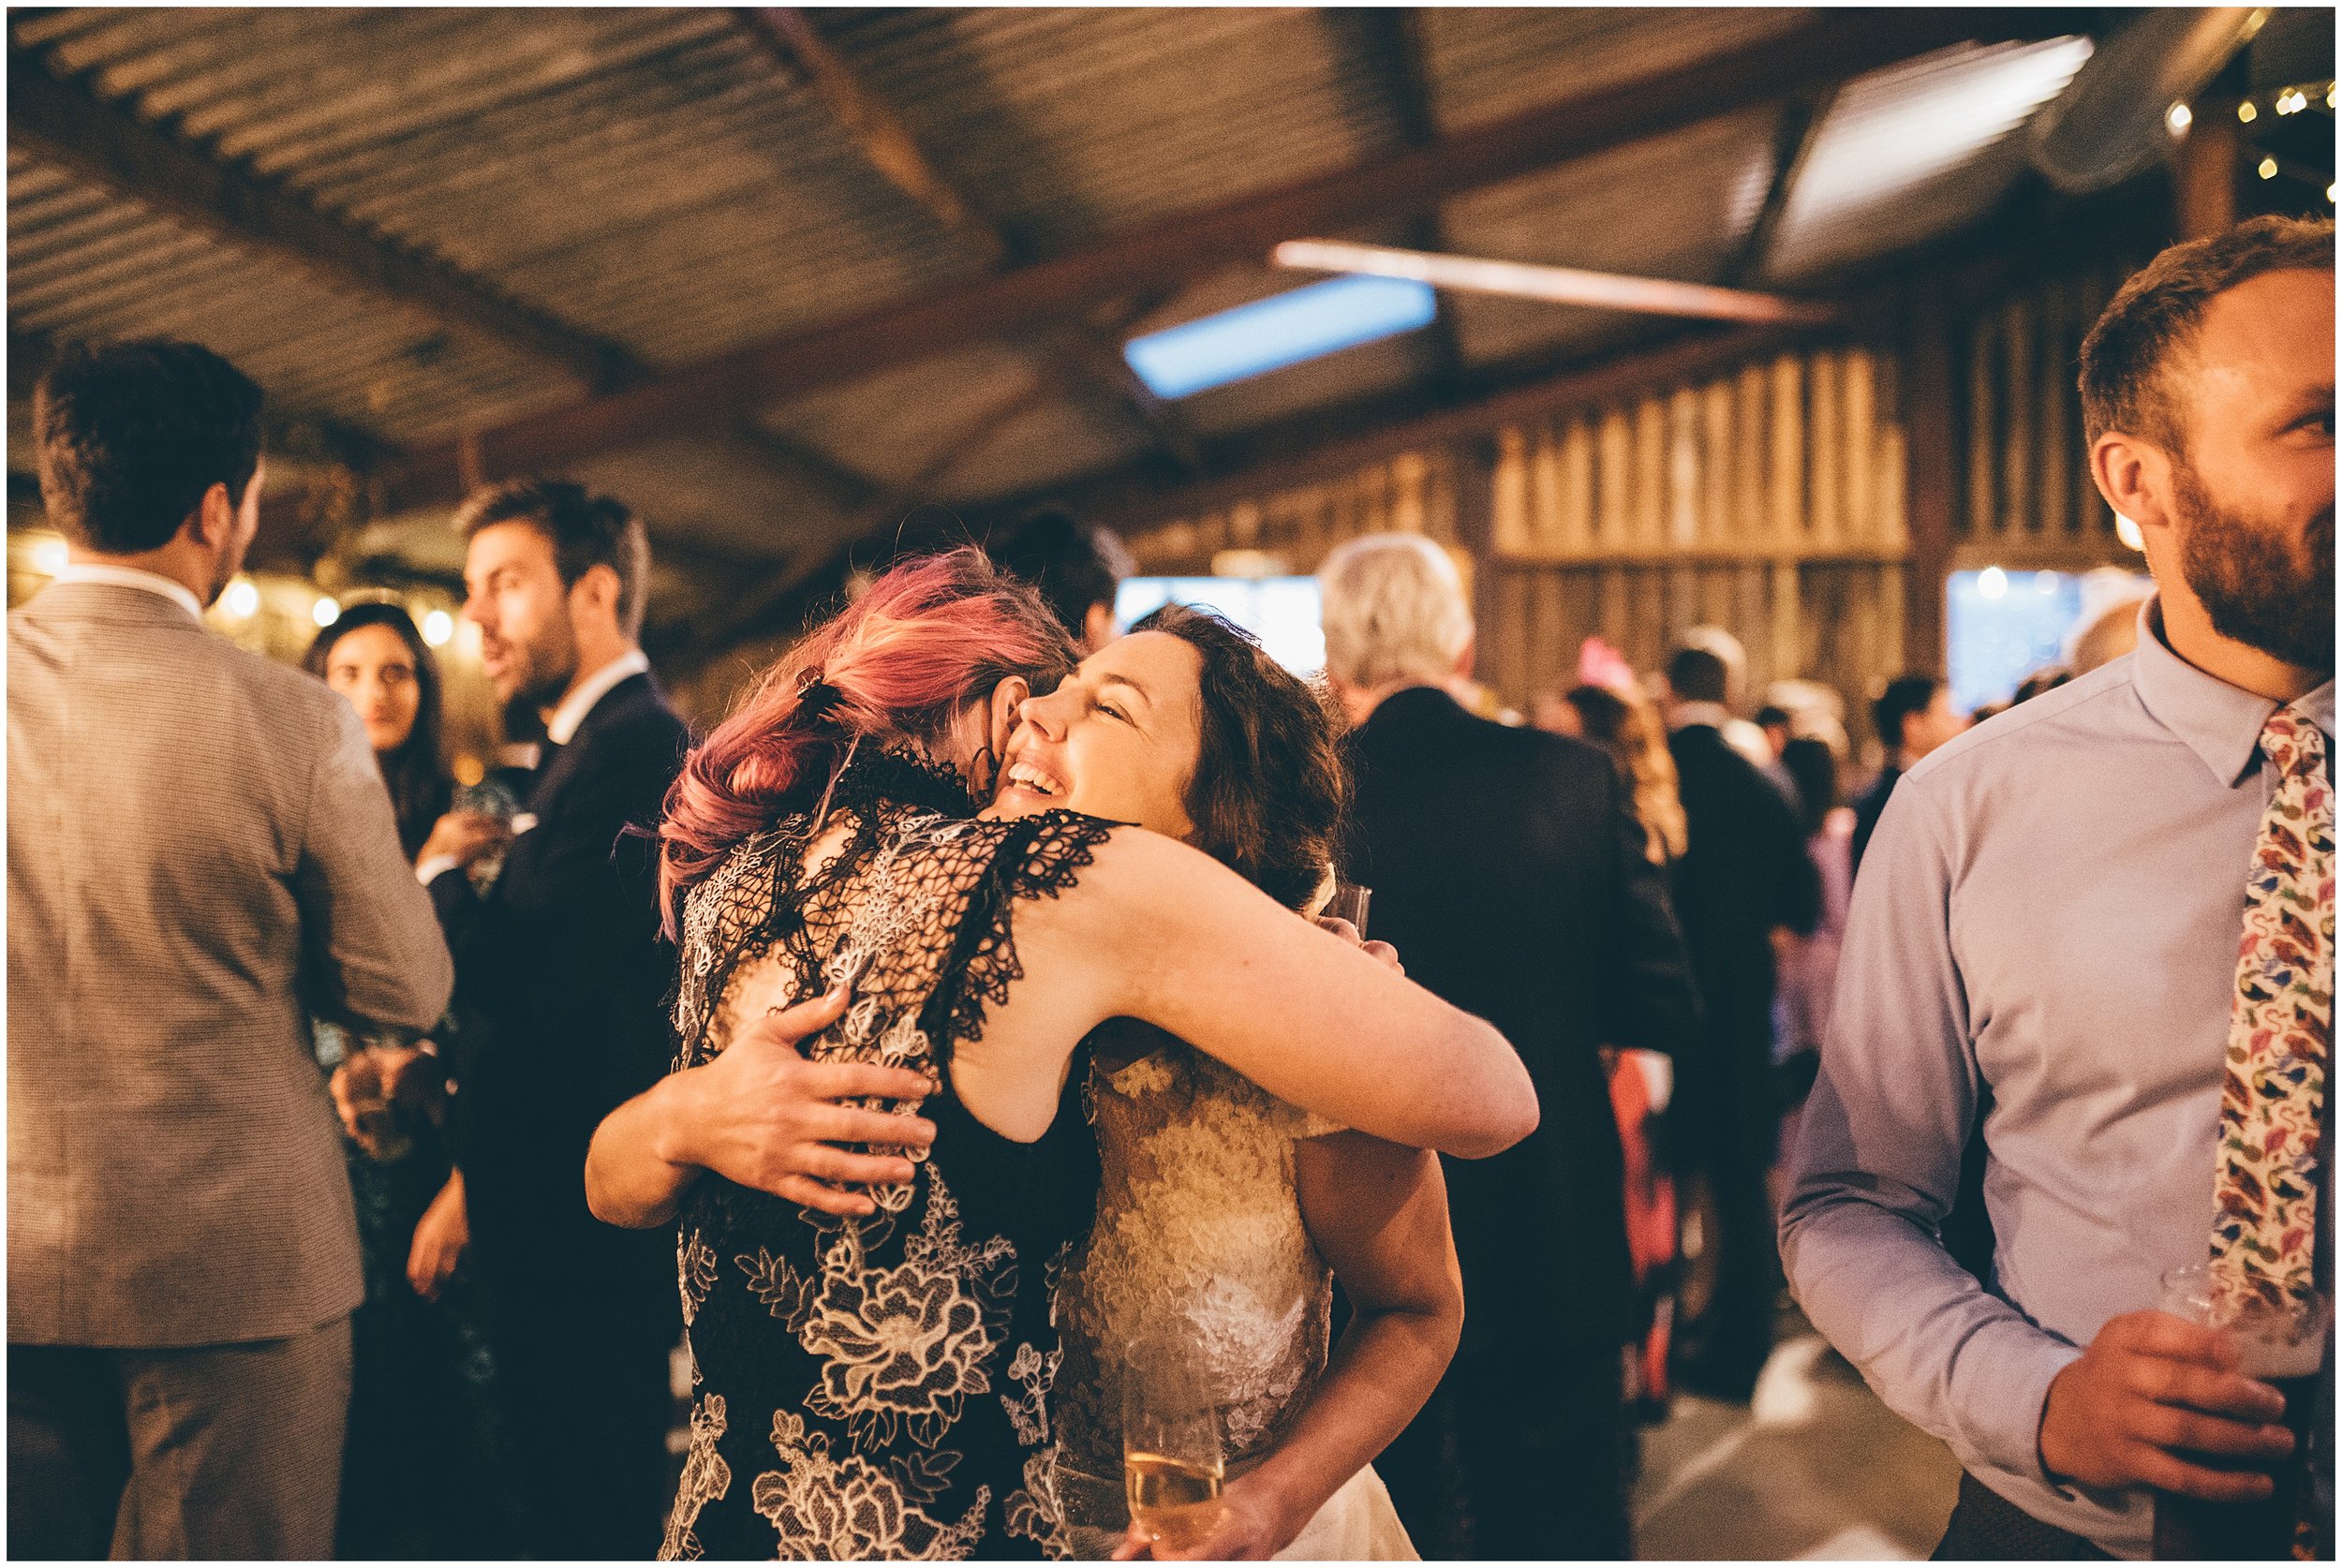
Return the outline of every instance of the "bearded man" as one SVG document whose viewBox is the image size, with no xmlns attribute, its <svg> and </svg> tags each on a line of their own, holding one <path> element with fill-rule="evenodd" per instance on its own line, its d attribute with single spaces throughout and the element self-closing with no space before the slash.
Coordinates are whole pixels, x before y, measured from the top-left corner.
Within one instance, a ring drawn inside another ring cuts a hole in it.
<svg viewBox="0 0 2342 1568">
<path fill-rule="evenodd" d="M 2333 981 L 2334 225 L 2264 218 L 2166 251 L 2118 292 L 2083 343 L 2081 382 L 2095 480 L 2107 503 L 2140 525 L 2159 593 L 2143 607 L 2137 651 L 1953 740 L 1913 768 L 1889 801 L 1855 893 L 1831 1034 L 1803 1121 L 1782 1225 L 1783 1260 L 1808 1316 L 1898 1412 L 1948 1442 L 1967 1472 L 1938 1558 L 2146 1557 L 2156 1492 L 2288 1507 L 2291 1546 L 2333 1557 L 2331 1328 L 2316 1403 L 2289 1423 L 2277 1391 L 2242 1373 L 2233 1339 L 2155 1309 L 2163 1272 L 2208 1262 L 2216 1279 L 2274 1298 L 2331 1290 L 2331 1220 L 2323 1176 Z M 1946 1253 L 1940 1232 L 1974 1128 L 1985 1146 L 1984 1196 L 1998 1241 L 1984 1282 Z"/>
<path fill-rule="evenodd" d="M 665 1009 L 675 980 L 675 953 L 662 940 L 650 842 L 626 830 L 654 824 L 689 739 L 686 725 L 667 704 L 637 643 L 650 569 L 645 526 L 620 503 L 567 482 L 520 479 L 474 494 L 456 515 L 467 541 L 466 617 L 480 628 L 483 668 L 502 702 L 542 713 L 548 739 L 516 836 L 487 818 L 453 813 L 436 828 L 420 862 L 456 957 L 458 1051 L 455 1122 L 474 1265 L 491 1301 L 493 1354 L 526 1520 L 528 1556 L 560 1559 L 649 1558 L 657 1548 L 667 1490 L 668 1355 L 681 1338 L 672 1237 L 614 1229 L 589 1215 L 582 1182 L 587 1142 L 601 1117 L 669 1072 L 676 1046 Z M 503 866 L 483 895 L 460 867 L 501 848 Z"/>
</svg>

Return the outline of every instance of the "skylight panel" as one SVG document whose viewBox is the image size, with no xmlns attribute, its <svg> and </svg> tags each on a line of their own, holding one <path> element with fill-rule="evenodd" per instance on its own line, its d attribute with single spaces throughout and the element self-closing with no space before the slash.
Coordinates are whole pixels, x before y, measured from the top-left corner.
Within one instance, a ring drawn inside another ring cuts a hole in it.
<svg viewBox="0 0 2342 1568">
<path fill-rule="evenodd" d="M 1125 361 L 1158 397 L 1179 398 L 1429 325 L 1437 316 L 1435 291 L 1419 281 L 1371 276 L 1344 276 L 1304 287 L 1132 339 L 1124 347 Z"/>
</svg>

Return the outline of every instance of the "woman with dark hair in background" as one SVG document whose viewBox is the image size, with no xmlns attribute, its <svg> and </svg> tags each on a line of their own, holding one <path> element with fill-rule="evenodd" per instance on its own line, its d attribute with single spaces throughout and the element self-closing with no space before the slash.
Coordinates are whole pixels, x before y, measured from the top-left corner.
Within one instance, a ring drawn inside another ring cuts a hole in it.
<svg viewBox="0 0 2342 1568">
<path fill-rule="evenodd" d="M 437 663 L 408 612 L 395 603 L 368 601 L 349 605 L 316 637 L 304 658 L 304 667 L 349 701 L 364 725 L 391 794 L 402 843 L 411 860 L 418 856 L 433 826 L 451 806 L 453 786 L 442 752 L 442 689 Z"/>
<path fill-rule="evenodd" d="M 345 1559 L 473 1557 L 507 1552 L 495 1452 L 488 1354 L 476 1301 L 457 1273 L 468 1240 L 463 1185 L 433 1115 L 432 1058 L 406 1041 L 353 1041 L 321 1022 L 315 1028 L 320 1064 L 334 1072 L 334 1090 L 346 1125 L 345 1152 L 358 1218 L 366 1296 L 353 1317 L 352 1388 L 335 1551 Z M 405 850 L 418 859 L 452 800 L 452 781 L 443 758 L 441 682 L 436 661 L 406 609 L 370 600 L 349 606 L 314 640 L 304 664 L 355 707 L 381 767 Z"/>
</svg>

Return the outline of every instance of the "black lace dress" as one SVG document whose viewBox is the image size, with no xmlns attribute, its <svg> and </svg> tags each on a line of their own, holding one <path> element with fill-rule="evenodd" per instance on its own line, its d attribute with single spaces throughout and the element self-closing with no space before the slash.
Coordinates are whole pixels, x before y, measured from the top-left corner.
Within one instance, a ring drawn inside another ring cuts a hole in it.
<svg viewBox="0 0 2342 1568">
<path fill-rule="evenodd" d="M 700 1180 L 679 1220 L 679 1281 L 694 1378 L 689 1447 L 661 1558 L 922 1559 L 1066 1556 L 1048 1395 L 1060 1357 L 1052 1305 L 1059 1274 L 1091 1218 L 1098 1181 L 1096 1144 L 1077 1101 L 1087 1060 L 1076 1060 L 1057 1117 L 1040 1141 L 1019 1145 L 977 1123 L 951 1092 L 948 1066 L 954 1043 L 979 1037 L 986 1010 L 1019 974 L 1011 930 L 1017 904 L 1067 887 L 1108 825 L 1062 811 L 1012 822 L 975 822 L 957 779 L 898 755 L 866 750 L 841 773 L 823 829 L 849 828 L 845 849 L 806 875 L 808 821 L 799 817 L 740 845 L 687 900 L 679 1027 L 686 1067 L 708 1060 L 744 1012 L 813 997 L 842 973 L 860 975 L 847 1017 L 806 1047 L 817 1058 L 873 1061 L 926 1072 L 940 1087 L 924 1107 L 939 1132 L 911 1184 L 879 1191 L 876 1215 L 840 1220 L 709 1176 Z"/>
</svg>

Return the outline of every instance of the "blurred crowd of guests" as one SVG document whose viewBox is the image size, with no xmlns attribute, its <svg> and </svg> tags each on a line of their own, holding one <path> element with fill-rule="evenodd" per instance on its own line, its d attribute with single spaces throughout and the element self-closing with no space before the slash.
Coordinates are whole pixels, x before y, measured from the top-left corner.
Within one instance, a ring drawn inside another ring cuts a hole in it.
<svg viewBox="0 0 2342 1568">
<path fill-rule="evenodd" d="M 355 604 L 318 635 L 304 673 L 241 653 L 204 632 L 200 612 L 238 570 L 259 524 L 260 391 L 203 348 L 140 344 L 70 352 L 42 378 L 35 414 L 44 497 L 73 560 L 9 625 L 9 1552 L 20 1557 L 650 1557 L 672 1481 L 670 1355 L 681 1331 L 672 1236 L 596 1222 L 581 1183 L 594 1126 L 673 1067 L 675 952 L 661 939 L 647 839 L 689 739 L 639 647 L 650 559 L 645 527 L 621 503 L 570 483 L 526 479 L 481 490 L 461 507 L 467 602 L 497 697 L 543 726 L 528 763 L 459 791 L 446 770 L 435 659 L 402 609 Z M 1355 791 L 1345 865 L 1416 981 L 1501 1028 L 1531 1068 L 1545 1121 L 1501 1157 L 1445 1164 L 1468 1314 L 1462 1344 L 1433 1398 L 1378 1464 L 1416 1545 L 1428 1557 L 1628 1557 L 1636 1403 L 1662 1406 L 1670 1384 L 1747 1400 L 1770 1353 L 1786 1279 L 1777 1237 L 1783 1129 L 1816 1081 L 1840 1107 L 1821 1045 L 1842 1038 L 1843 986 L 1857 879 L 1883 854 L 1912 860 L 1913 779 L 1970 724 L 1935 672 L 1896 677 L 1868 705 L 1876 765 L 1858 772 L 1842 698 L 1813 683 L 1779 682 L 1751 705 L 1741 647 L 1720 628 L 1694 629 L 1649 673 L 1590 641 L 1575 681 L 1519 723 L 1472 681 L 1475 625 L 1454 561 L 1422 538 L 1388 534 L 1341 546 L 1321 570 L 1329 697 L 1345 716 Z M 1124 555 L 1108 533 L 1052 513 L 996 546 L 1089 647 L 1108 639 Z M 1979 1117 L 1953 1124 L 1936 1164 L 1964 1173 L 1931 1245 L 1988 1274 L 1995 1249 L 1979 1186 L 1994 1160 Z M 2122 658 L 2160 612 L 2121 605 L 2014 695 L 2017 705 Z M 2291 233 L 2273 267 L 2314 266 L 2318 239 Z M 2331 575 L 2331 383 L 2327 384 L 2324 549 Z"/>
</svg>

